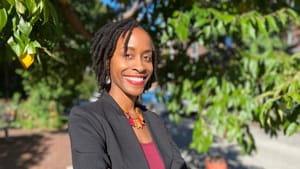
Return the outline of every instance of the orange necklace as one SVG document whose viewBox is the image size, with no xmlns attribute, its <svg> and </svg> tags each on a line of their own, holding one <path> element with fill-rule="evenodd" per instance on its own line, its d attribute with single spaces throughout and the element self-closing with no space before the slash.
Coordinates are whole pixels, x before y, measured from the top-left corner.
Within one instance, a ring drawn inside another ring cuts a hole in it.
<svg viewBox="0 0 300 169">
<path fill-rule="evenodd" d="M 130 125 L 135 128 L 139 129 L 143 128 L 144 124 L 145 126 L 145 121 L 141 113 L 139 108 L 135 108 L 135 113 L 137 114 L 137 118 L 133 119 L 130 115 L 129 112 L 123 110 L 123 111 L 125 114 Z"/>
</svg>

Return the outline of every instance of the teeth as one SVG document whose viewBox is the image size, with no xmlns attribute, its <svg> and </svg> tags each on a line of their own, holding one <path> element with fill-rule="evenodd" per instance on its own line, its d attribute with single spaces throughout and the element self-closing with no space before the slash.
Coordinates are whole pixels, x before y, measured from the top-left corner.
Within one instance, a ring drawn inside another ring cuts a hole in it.
<svg viewBox="0 0 300 169">
<path fill-rule="evenodd" d="M 128 80 L 140 82 L 144 80 L 142 77 L 126 77 Z"/>
</svg>

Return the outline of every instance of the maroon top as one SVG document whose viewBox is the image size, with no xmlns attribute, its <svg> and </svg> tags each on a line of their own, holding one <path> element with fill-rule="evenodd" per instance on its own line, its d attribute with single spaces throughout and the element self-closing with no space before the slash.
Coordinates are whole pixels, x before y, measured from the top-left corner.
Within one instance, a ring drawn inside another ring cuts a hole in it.
<svg viewBox="0 0 300 169">
<path fill-rule="evenodd" d="M 152 169 L 164 169 L 164 164 L 156 147 L 154 143 L 152 142 L 148 143 L 141 143 L 142 148 L 143 150 L 148 163 L 149 168 Z"/>
</svg>

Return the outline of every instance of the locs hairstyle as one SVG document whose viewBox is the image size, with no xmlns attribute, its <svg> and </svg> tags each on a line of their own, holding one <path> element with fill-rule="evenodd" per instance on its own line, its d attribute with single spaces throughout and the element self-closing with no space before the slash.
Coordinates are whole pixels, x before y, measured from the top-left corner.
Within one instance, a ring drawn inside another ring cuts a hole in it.
<svg viewBox="0 0 300 169">
<path fill-rule="evenodd" d="M 95 72 L 99 87 L 99 90 L 102 91 L 104 90 L 109 91 L 110 87 L 110 81 L 108 84 L 107 79 L 110 77 L 109 72 L 109 63 L 112 57 L 116 47 L 117 42 L 120 36 L 125 37 L 126 33 L 129 33 L 125 40 L 125 53 L 127 52 L 128 42 L 134 28 L 136 27 L 140 27 L 139 23 L 135 20 L 131 18 L 127 18 L 129 19 L 125 19 L 115 22 L 111 22 L 107 24 L 102 27 L 95 33 L 92 44 L 91 48 L 92 60 L 93 64 L 92 66 Z M 157 64 L 156 66 L 157 59 L 157 55 L 155 50 L 153 46 L 153 54 L 152 59 L 153 69 L 153 73 L 145 87 L 145 90 L 150 89 L 151 85 L 157 78 L 156 74 Z"/>
</svg>

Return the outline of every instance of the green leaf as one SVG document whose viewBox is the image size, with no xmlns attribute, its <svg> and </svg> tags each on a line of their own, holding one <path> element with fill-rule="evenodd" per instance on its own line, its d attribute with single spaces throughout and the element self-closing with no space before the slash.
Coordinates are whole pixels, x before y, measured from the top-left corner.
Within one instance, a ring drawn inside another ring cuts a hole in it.
<svg viewBox="0 0 300 169">
<path fill-rule="evenodd" d="M 185 41 L 188 39 L 188 30 L 190 22 L 190 18 L 189 14 L 184 14 L 183 16 L 182 14 L 180 18 L 179 18 L 177 23 L 175 25 L 178 27 L 175 30 L 176 33 L 180 40 Z"/>
<path fill-rule="evenodd" d="M 38 7 L 35 1 L 36 0 L 26 0 L 25 3 L 28 10 L 30 14 L 31 15 L 32 15 L 37 11 Z"/>
<path fill-rule="evenodd" d="M 41 1 L 41 5 L 39 6 L 43 7 L 40 9 L 43 9 L 43 15 L 44 17 L 43 24 L 47 23 L 49 19 L 49 17 L 51 17 L 54 24 L 54 25 L 58 25 L 58 17 L 55 9 L 52 3 L 48 0 L 43 0 L 45 1 Z M 43 2 L 45 3 L 42 3 Z"/>
<path fill-rule="evenodd" d="M 281 122 L 283 119 L 284 114 L 283 110 L 279 109 L 277 112 L 280 119 Z"/>
<path fill-rule="evenodd" d="M 49 19 L 49 14 L 50 16 L 49 12 L 50 13 L 48 8 L 47 7 L 47 2 L 49 1 L 45 0 L 47 1 L 40 1 L 40 5 L 42 10 L 43 10 L 43 24 L 47 23 Z"/>
<path fill-rule="evenodd" d="M 35 22 L 41 18 L 41 14 L 43 11 L 42 6 L 43 8 L 43 3 L 45 2 L 41 1 L 37 4 L 34 2 L 34 4 L 31 10 L 34 10 L 30 13 L 32 13 L 32 18 L 31 16 L 30 22 L 33 26 Z"/>
<path fill-rule="evenodd" d="M 288 89 L 288 93 L 291 97 L 293 101 L 300 103 L 300 86 L 298 81 L 295 81 L 289 85 Z"/>
<path fill-rule="evenodd" d="M 256 30 L 250 22 L 247 24 L 248 28 L 248 33 L 250 36 L 251 37 L 254 39 L 256 38 Z"/>
<path fill-rule="evenodd" d="M 235 139 L 238 134 L 239 132 L 240 134 L 240 130 L 239 127 L 235 126 L 230 126 L 226 132 L 226 137 L 229 141 L 230 142 L 231 142 Z"/>
<path fill-rule="evenodd" d="M 282 25 L 286 25 L 287 19 L 288 17 L 286 13 L 282 11 L 279 11 L 278 15 L 279 17 L 280 22 L 281 20 Z"/>
<path fill-rule="evenodd" d="M 24 46 L 25 44 L 29 42 L 29 39 L 25 37 L 28 37 L 26 35 L 24 38 L 24 36 L 20 34 L 20 31 L 15 31 L 17 32 L 13 32 L 14 38 L 14 39 L 16 42 L 17 43 Z"/>
<path fill-rule="evenodd" d="M 20 30 L 25 37 L 29 37 L 30 34 L 32 30 L 32 27 L 30 23 L 25 21 L 21 16 L 20 21 L 18 26 L 18 30 Z"/>
<path fill-rule="evenodd" d="M 197 42 L 198 42 L 199 45 L 203 46 L 204 45 L 204 41 L 203 37 L 199 37 Z"/>
<path fill-rule="evenodd" d="M 167 35 L 166 31 L 163 31 L 162 34 L 161 39 L 160 37 L 161 43 L 162 44 L 166 43 L 169 39 L 168 35 Z"/>
<path fill-rule="evenodd" d="M 181 24 L 177 26 L 176 30 L 175 30 L 177 35 L 180 40 L 184 41 L 188 39 L 188 30 L 186 26 L 182 24 Z"/>
<path fill-rule="evenodd" d="M 223 15 L 222 14 L 222 18 L 225 23 L 227 23 L 232 22 L 235 18 L 235 16 L 227 14 Z"/>
<path fill-rule="evenodd" d="M 16 32 L 17 30 L 17 16 L 14 16 L 12 19 L 13 28 L 13 32 Z"/>
<path fill-rule="evenodd" d="M 15 0 L 5 0 L 12 6 L 16 5 L 15 4 Z"/>
<path fill-rule="evenodd" d="M 193 124 L 195 125 L 193 133 L 193 140 L 191 144 L 190 145 L 191 148 L 195 149 L 199 152 L 207 152 L 209 148 L 213 142 L 213 136 L 211 131 L 208 127 L 204 120 L 200 118 Z"/>
<path fill-rule="evenodd" d="M 226 31 L 224 25 L 222 21 L 218 21 L 217 24 L 217 29 L 220 34 L 221 35 L 225 35 L 226 33 Z"/>
<path fill-rule="evenodd" d="M 36 52 L 36 48 L 42 47 L 41 46 L 37 41 L 34 41 L 30 42 L 30 43 L 26 45 L 25 50 L 26 53 L 31 54 L 35 54 Z"/>
<path fill-rule="evenodd" d="M 271 31 L 279 32 L 279 29 L 275 19 L 273 16 L 267 16 L 267 20 L 269 28 Z"/>
<path fill-rule="evenodd" d="M 292 93 L 291 96 L 295 102 L 298 102 L 296 103 L 300 104 L 300 94 L 298 93 Z"/>
<path fill-rule="evenodd" d="M 293 104 L 292 103 L 293 100 L 292 99 L 290 96 L 284 96 L 284 98 L 286 102 L 286 107 L 287 109 L 291 109 Z"/>
<path fill-rule="evenodd" d="M 11 48 L 18 57 L 22 55 L 20 54 L 23 54 L 24 49 L 23 51 L 22 46 L 20 46 L 20 44 L 15 42 L 13 38 L 14 37 L 10 37 L 7 42 Z"/>
<path fill-rule="evenodd" d="M 174 29 L 172 28 L 176 26 L 172 25 L 171 22 L 172 22 L 171 19 L 169 23 L 171 23 L 169 24 L 173 26 L 169 26 L 167 28 L 167 34 L 168 36 L 172 36 L 174 33 Z"/>
<path fill-rule="evenodd" d="M 7 13 L 5 9 L 6 8 L 0 9 L 0 33 L 5 26 L 7 22 Z"/>
<path fill-rule="evenodd" d="M 295 81 L 289 85 L 288 92 L 290 95 L 294 93 L 299 93 L 300 91 L 299 90 L 299 86 L 300 88 L 299 82 Z"/>
<path fill-rule="evenodd" d="M 265 116 L 264 112 L 260 111 L 262 112 L 259 112 L 259 121 L 263 128 L 264 126 L 265 128 Z"/>
<path fill-rule="evenodd" d="M 298 14 L 296 13 L 297 12 L 291 9 L 287 9 L 287 13 L 291 16 L 293 20 L 297 21 L 298 19 Z"/>
<path fill-rule="evenodd" d="M 292 122 L 294 123 L 290 123 L 286 129 L 285 135 L 286 134 L 287 136 L 291 136 L 292 135 L 299 130 L 299 127 L 296 123 Z"/>
<path fill-rule="evenodd" d="M 15 7 L 18 13 L 23 14 L 25 13 L 26 9 L 25 5 L 21 2 L 23 1 L 16 0 L 15 3 Z"/>
<path fill-rule="evenodd" d="M 242 39 L 248 39 L 248 37 L 250 37 L 254 39 L 256 38 L 256 31 L 254 27 L 253 26 L 250 21 L 245 18 L 242 18 L 240 21 L 242 35 Z"/>
<path fill-rule="evenodd" d="M 205 25 L 208 21 L 207 18 L 205 18 L 200 15 L 199 14 L 196 18 L 196 23 L 195 21 L 194 27 L 199 28 L 200 28 Z"/>
<path fill-rule="evenodd" d="M 205 84 L 205 88 L 215 88 L 217 86 L 218 82 L 217 78 L 216 77 L 212 77 L 208 79 Z"/>
<path fill-rule="evenodd" d="M 258 68 L 258 64 L 256 60 L 252 59 L 249 61 L 249 71 L 250 71 L 252 76 L 255 78 L 257 77 Z"/>
<path fill-rule="evenodd" d="M 211 35 L 211 26 L 205 26 L 203 29 L 205 37 L 205 38 L 209 38 Z"/>
<path fill-rule="evenodd" d="M 259 30 L 261 34 L 262 32 L 262 34 L 267 36 L 268 34 L 265 23 L 265 19 L 263 18 L 258 18 L 257 21 L 258 30 Z"/>
<path fill-rule="evenodd" d="M 180 12 L 177 10 L 173 12 L 173 16 L 171 17 L 175 18 L 179 16 Z"/>
</svg>

